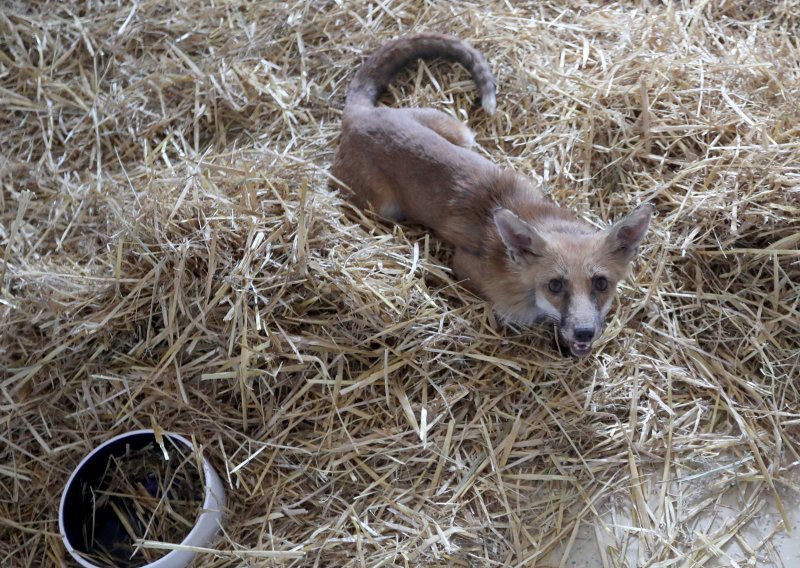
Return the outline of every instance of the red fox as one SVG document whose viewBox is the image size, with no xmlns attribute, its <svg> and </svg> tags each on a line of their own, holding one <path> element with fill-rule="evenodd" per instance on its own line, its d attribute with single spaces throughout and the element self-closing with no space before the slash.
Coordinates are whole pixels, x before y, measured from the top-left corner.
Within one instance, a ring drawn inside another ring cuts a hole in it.
<svg viewBox="0 0 800 568">
<path fill-rule="evenodd" d="M 586 357 L 603 330 L 618 282 L 625 276 L 649 225 L 653 207 L 646 203 L 604 230 L 598 230 L 544 196 L 529 179 L 497 166 L 471 149 L 475 140 L 468 127 L 445 113 L 429 108 L 377 108 L 376 100 L 398 69 L 418 58 L 442 57 L 462 64 L 474 76 L 483 108 L 489 115 L 495 112 L 495 82 L 484 55 L 464 41 L 445 35 L 429 33 L 398 38 L 378 49 L 359 68 L 347 92 L 340 142 L 332 167 L 333 182 L 360 207 L 369 208 L 387 220 L 425 225 L 454 247 L 453 270 L 466 287 L 490 301 L 500 316 L 525 325 L 548 321 L 556 323 L 558 344 L 567 347 L 574 356 Z"/>
</svg>

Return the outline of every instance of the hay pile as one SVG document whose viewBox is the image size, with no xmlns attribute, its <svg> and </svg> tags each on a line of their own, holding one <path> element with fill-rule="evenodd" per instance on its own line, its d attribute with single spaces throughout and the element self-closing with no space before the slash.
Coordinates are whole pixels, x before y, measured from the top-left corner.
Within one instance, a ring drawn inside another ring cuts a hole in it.
<svg viewBox="0 0 800 568">
<path fill-rule="evenodd" d="M 114 434 L 154 424 L 193 437 L 228 483 L 230 512 L 216 555 L 204 554 L 196 565 L 379 566 L 557 566 L 576 561 L 579 546 L 600 546 L 589 566 L 779 565 L 774 546 L 797 502 L 800 422 L 800 60 L 798 5 L 787 2 L 630 5 L 552 0 L 530 4 L 427 2 L 178 2 L 169 0 L 36 2 L 7 0 L 0 14 L 0 326 L 0 562 L 4 567 L 65 564 L 56 518 L 61 486 L 89 449 Z M 554 198 L 599 225 L 618 217 L 640 201 L 653 200 L 659 213 L 596 354 L 583 362 L 559 357 L 551 348 L 552 329 L 511 330 L 498 323 L 487 306 L 454 284 L 445 247 L 419 229 L 387 226 L 359 213 L 326 187 L 346 85 L 362 58 L 385 39 L 426 29 L 464 36 L 485 52 L 498 79 L 498 116 L 489 119 L 475 106 L 475 93 L 466 71 L 446 63 L 421 64 L 401 74 L 383 101 L 392 105 L 434 105 L 470 122 L 487 157 L 540 178 Z M 750 534 L 751 521 L 774 506 L 760 537 Z"/>
</svg>

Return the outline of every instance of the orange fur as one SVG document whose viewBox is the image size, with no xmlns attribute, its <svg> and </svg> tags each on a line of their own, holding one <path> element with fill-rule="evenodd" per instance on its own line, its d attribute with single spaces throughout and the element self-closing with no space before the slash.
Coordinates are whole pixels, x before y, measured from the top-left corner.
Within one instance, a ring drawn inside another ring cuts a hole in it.
<svg viewBox="0 0 800 568">
<path fill-rule="evenodd" d="M 423 224 L 456 248 L 452 267 L 467 287 L 490 300 L 501 315 L 526 324 L 547 320 L 557 322 L 560 337 L 575 355 L 585 356 L 601 333 L 617 282 L 627 274 L 631 260 L 649 225 L 651 206 L 641 206 L 609 229 L 598 231 L 543 195 L 530 180 L 501 168 L 469 149 L 474 140 L 469 128 L 445 113 L 432 109 L 395 109 L 375 107 L 378 95 L 399 68 L 417 57 L 440 56 L 463 63 L 475 78 L 485 111 L 493 113 L 495 102 L 494 80 L 483 55 L 463 41 L 436 33 L 401 38 L 378 49 L 359 69 L 348 91 L 339 147 L 331 170 L 339 185 L 359 207 L 371 208 L 386 219 Z"/>
</svg>

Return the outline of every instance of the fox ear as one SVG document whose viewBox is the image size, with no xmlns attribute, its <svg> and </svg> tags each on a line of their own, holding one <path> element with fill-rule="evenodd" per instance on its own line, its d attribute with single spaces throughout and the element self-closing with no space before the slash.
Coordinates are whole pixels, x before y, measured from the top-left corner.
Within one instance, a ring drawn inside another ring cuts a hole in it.
<svg viewBox="0 0 800 568">
<path fill-rule="evenodd" d="M 639 245 L 643 240 L 649 226 L 651 216 L 655 208 L 652 204 L 646 203 L 639 206 L 625 217 L 614 224 L 607 231 L 607 235 L 606 239 L 610 248 L 612 253 L 619 253 L 629 258 L 633 257 Z"/>
<path fill-rule="evenodd" d="M 509 210 L 504 208 L 498 208 L 494 213 L 494 221 L 499 235 L 506 248 L 511 259 L 515 262 L 527 255 L 539 255 L 543 253 L 546 247 L 546 242 L 532 225 L 524 221 Z"/>
</svg>

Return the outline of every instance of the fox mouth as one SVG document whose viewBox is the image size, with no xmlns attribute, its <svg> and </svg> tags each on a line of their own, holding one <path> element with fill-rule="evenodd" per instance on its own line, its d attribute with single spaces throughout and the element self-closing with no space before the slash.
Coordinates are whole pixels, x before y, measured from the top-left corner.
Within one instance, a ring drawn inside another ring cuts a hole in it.
<svg viewBox="0 0 800 568">
<path fill-rule="evenodd" d="M 556 334 L 555 344 L 563 356 L 569 355 L 580 358 L 584 358 L 591 354 L 594 341 L 583 342 L 570 339 L 566 339 L 560 332 Z"/>
<path fill-rule="evenodd" d="M 569 341 L 568 343 L 569 349 L 572 355 L 582 358 L 588 356 L 591 352 L 592 347 L 592 343 L 588 342 L 583 342 Z"/>
</svg>

